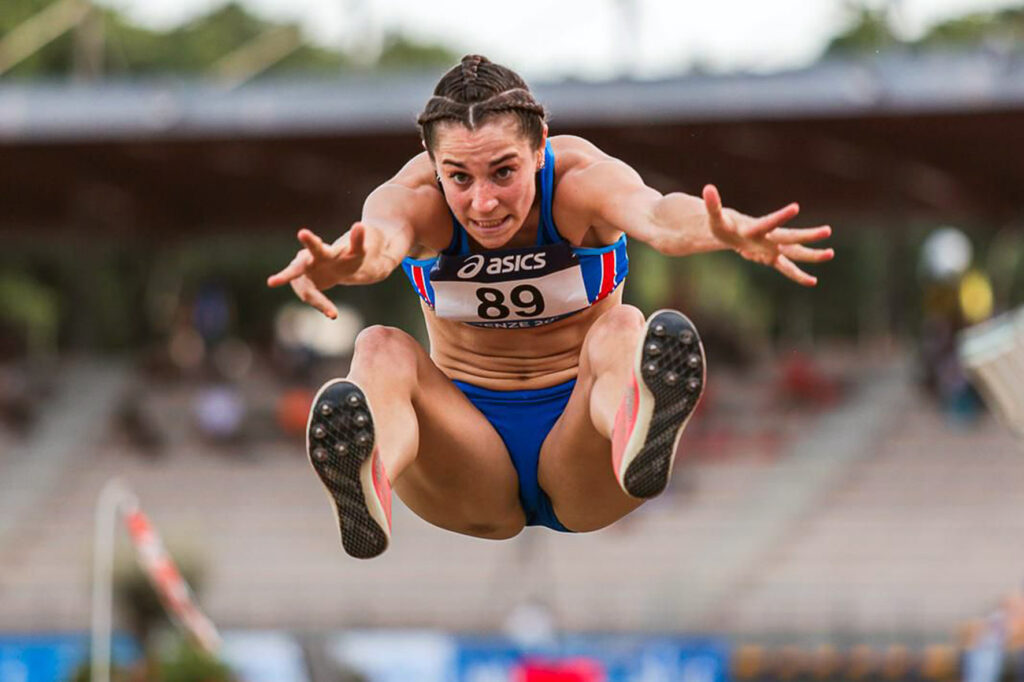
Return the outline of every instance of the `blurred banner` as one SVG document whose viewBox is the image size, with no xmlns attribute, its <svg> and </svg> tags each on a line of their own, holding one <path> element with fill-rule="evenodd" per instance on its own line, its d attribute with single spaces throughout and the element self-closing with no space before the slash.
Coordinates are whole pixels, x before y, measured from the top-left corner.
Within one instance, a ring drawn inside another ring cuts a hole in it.
<svg viewBox="0 0 1024 682">
<path fill-rule="evenodd" d="M 669 680 L 688 682 L 726 682 L 730 647 L 724 639 L 667 636 L 571 635 L 555 639 L 543 645 L 525 648 L 504 637 L 446 636 L 431 632 L 352 632 L 338 636 L 329 643 L 329 651 L 337 664 L 366 676 L 368 682 L 406 682 L 412 678 L 422 682 L 570 682 L 651 682 Z"/>
</svg>

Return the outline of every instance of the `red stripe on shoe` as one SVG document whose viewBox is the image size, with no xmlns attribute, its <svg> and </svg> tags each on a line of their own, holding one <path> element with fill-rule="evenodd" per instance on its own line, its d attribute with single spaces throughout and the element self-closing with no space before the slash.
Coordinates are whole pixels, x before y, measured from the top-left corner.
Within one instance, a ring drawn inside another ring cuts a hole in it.
<svg viewBox="0 0 1024 682">
<path fill-rule="evenodd" d="M 632 386 L 632 393 L 624 396 L 615 417 L 612 434 L 612 447 L 613 469 L 618 477 L 619 475 L 624 451 L 635 427 L 639 404 L 639 388 L 635 376 L 631 376 Z"/>
<path fill-rule="evenodd" d="M 389 480 L 384 470 L 381 458 L 378 451 L 374 449 L 373 456 L 373 464 L 372 475 L 375 492 L 383 507 L 387 518 L 388 528 L 390 531 L 391 525 L 391 488 Z"/>
</svg>

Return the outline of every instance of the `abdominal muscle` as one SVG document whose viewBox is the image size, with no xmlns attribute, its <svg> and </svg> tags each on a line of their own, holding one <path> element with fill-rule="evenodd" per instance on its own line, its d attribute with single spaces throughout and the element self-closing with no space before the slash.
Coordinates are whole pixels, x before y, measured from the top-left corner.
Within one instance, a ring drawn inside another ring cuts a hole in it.
<svg viewBox="0 0 1024 682">
<path fill-rule="evenodd" d="M 516 329 L 497 329 L 476 327 L 465 323 L 438 318 L 430 308 L 422 304 L 430 343 L 430 355 L 435 364 L 450 378 L 492 390 L 525 390 L 545 388 L 566 382 L 577 376 L 583 342 L 591 326 L 605 311 L 621 302 L 622 290 L 621 285 L 614 293 L 580 312 L 550 324 L 536 327 Z"/>
</svg>

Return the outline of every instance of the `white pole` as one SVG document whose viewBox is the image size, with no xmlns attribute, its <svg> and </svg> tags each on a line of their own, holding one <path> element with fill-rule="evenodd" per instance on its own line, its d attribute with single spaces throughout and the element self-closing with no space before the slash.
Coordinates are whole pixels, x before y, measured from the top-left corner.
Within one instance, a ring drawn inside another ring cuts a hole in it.
<svg viewBox="0 0 1024 682">
<path fill-rule="evenodd" d="M 104 486 L 98 498 L 95 512 L 92 605 L 91 660 L 91 682 L 110 682 L 112 623 L 112 599 L 114 554 L 118 516 L 123 509 L 137 507 L 137 498 L 119 478 L 112 478 Z"/>
</svg>

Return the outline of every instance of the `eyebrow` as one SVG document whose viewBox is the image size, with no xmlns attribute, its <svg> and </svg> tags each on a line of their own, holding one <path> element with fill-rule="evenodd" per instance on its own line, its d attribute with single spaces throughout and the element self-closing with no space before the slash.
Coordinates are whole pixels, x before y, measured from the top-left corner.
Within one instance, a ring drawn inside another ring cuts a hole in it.
<svg viewBox="0 0 1024 682">
<path fill-rule="evenodd" d="M 491 161 L 489 165 L 496 166 L 518 156 L 516 152 L 511 152 L 495 160 Z M 457 161 L 446 159 L 442 161 L 442 165 L 451 165 L 459 168 L 466 169 L 465 165 Z"/>
</svg>

